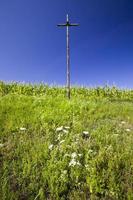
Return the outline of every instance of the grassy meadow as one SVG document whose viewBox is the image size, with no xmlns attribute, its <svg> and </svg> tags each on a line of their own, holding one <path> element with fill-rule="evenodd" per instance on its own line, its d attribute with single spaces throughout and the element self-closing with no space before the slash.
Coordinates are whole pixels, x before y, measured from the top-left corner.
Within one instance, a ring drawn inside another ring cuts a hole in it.
<svg viewBox="0 0 133 200">
<path fill-rule="evenodd" d="M 66 99 L 65 88 L 61 87 L 51 87 L 42 84 L 38 85 L 11 83 L 0 82 L 0 200 L 133 200 L 133 90 L 123 90 L 113 87 L 81 88 L 73 87 L 71 100 Z"/>
</svg>

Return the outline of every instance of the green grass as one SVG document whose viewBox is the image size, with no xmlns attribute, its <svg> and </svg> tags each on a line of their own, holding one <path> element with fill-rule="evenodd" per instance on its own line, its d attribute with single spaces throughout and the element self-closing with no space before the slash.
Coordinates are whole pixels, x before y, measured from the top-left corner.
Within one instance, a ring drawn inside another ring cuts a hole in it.
<svg viewBox="0 0 133 200">
<path fill-rule="evenodd" d="M 103 88 L 90 88 L 92 89 L 72 87 L 72 96 L 71 100 L 67 100 L 65 96 L 65 88 L 61 87 L 51 87 L 42 84 L 38 85 L 29 85 L 13 83 L 12 84 L 0 82 L 0 181 L 0 199 L 3 200 L 81 200 L 132 200 L 133 198 L 133 90 L 121 90 L 114 87 L 112 88 L 107 87 Z"/>
</svg>

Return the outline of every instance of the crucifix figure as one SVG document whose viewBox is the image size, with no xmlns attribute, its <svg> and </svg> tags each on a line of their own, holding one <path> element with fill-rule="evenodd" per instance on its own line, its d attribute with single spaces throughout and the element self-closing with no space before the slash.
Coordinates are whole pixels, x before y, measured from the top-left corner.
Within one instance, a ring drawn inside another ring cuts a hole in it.
<svg viewBox="0 0 133 200">
<path fill-rule="evenodd" d="M 62 27 L 66 27 L 66 34 L 67 48 L 67 96 L 69 100 L 70 98 L 70 53 L 69 38 L 69 27 L 74 26 L 78 26 L 78 24 L 74 23 L 70 23 L 69 20 L 68 15 L 67 13 L 66 19 L 66 23 L 64 24 L 59 24 L 56 26 Z"/>
</svg>

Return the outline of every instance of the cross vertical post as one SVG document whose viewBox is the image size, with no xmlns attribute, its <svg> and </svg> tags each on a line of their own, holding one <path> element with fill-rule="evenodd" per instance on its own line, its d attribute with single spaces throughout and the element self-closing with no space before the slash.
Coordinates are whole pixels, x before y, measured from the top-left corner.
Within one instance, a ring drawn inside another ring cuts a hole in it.
<svg viewBox="0 0 133 200">
<path fill-rule="evenodd" d="M 73 24 L 69 23 L 69 18 L 67 13 L 66 19 L 66 23 L 64 24 L 58 24 L 58 26 L 62 27 L 66 27 L 66 37 L 67 45 L 66 43 L 67 49 L 66 55 L 67 59 L 67 96 L 69 100 L 71 95 L 70 92 L 70 51 L 69 36 L 69 27 L 72 26 L 78 26 L 78 24 Z"/>
<path fill-rule="evenodd" d="M 67 96 L 69 100 L 70 98 L 70 54 L 69 39 L 69 26 L 66 26 L 67 41 Z M 67 23 L 69 21 L 68 16 L 67 14 Z"/>
</svg>

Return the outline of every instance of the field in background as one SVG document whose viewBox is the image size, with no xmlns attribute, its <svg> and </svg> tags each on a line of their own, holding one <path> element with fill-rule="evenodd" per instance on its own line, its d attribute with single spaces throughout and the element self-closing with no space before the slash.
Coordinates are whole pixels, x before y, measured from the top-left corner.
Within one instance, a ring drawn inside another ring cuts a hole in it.
<svg viewBox="0 0 133 200">
<path fill-rule="evenodd" d="M 94 88 L 72 88 L 72 96 L 71 100 L 67 100 L 64 87 L 51 87 L 42 84 L 38 85 L 29 85 L 13 83 L 9 84 L 0 81 L 0 181 L 0 200 L 46 200 L 90 200 L 132 200 L 133 198 L 133 90 L 121 90 L 114 87 Z"/>
</svg>

